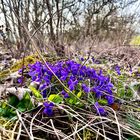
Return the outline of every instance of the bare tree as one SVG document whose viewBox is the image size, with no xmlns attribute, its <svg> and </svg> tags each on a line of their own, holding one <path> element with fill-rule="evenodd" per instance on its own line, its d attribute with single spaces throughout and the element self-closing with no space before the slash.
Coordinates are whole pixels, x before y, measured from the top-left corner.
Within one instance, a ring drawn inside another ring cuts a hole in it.
<svg viewBox="0 0 140 140">
<path fill-rule="evenodd" d="M 119 10 L 123 10 L 137 2 L 139 0 L 79 0 L 31 0 L 33 1 L 27 0 L 23 0 L 25 1 L 19 0 L 1 0 L 0 7 L 1 12 L 3 13 L 6 27 L 10 28 L 10 32 L 7 32 L 8 36 L 12 32 L 12 38 L 16 40 L 14 41 L 19 43 L 16 44 L 20 44 L 18 48 L 22 51 L 23 46 L 28 40 L 26 32 L 22 25 L 31 33 L 37 30 L 37 32 L 34 37 L 36 42 L 37 46 L 41 48 L 45 46 L 44 43 L 48 42 L 45 40 L 48 40 L 58 55 L 64 54 L 64 45 L 65 41 L 77 40 L 83 36 L 84 38 L 88 36 L 92 38 L 96 36 L 99 40 L 111 38 L 109 39 L 112 40 L 113 33 L 115 36 L 119 36 L 120 33 L 124 35 L 123 31 L 127 29 L 129 31 L 126 41 L 134 32 L 132 25 L 135 21 L 136 23 L 135 17 L 136 19 L 136 13 L 130 14 L 132 15 L 126 14 L 120 14 Z M 138 22 L 138 15 L 137 20 Z"/>
</svg>

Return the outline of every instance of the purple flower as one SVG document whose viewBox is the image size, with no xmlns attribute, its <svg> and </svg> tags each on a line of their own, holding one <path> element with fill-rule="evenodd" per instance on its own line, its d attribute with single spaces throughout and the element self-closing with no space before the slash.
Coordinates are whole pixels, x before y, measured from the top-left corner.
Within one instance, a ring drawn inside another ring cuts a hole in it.
<svg viewBox="0 0 140 140">
<path fill-rule="evenodd" d="M 22 76 L 20 77 L 19 77 L 17 81 L 18 81 L 18 83 L 22 84 L 24 80 L 24 77 Z"/>
<path fill-rule="evenodd" d="M 94 60 L 95 64 L 101 64 L 101 61 L 97 60 Z"/>
<path fill-rule="evenodd" d="M 64 98 L 69 98 L 70 97 L 67 92 L 64 96 Z"/>
<path fill-rule="evenodd" d="M 119 76 L 120 75 L 121 75 L 120 67 L 117 65 L 115 66 L 115 70 Z"/>
<path fill-rule="evenodd" d="M 108 77 L 106 81 L 108 86 L 108 88 L 113 88 L 114 85 L 112 84 L 109 77 Z"/>
<path fill-rule="evenodd" d="M 45 102 L 44 103 L 45 108 L 43 112 L 45 112 L 43 113 L 49 116 L 52 116 L 53 114 L 53 109 L 54 105 L 51 101 L 51 103 Z"/>
<path fill-rule="evenodd" d="M 93 63 L 95 60 L 95 58 L 94 57 L 91 58 L 92 60 Z"/>
<path fill-rule="evenodd" d="M 108 96 L 107 94 L 106 98 L 108 102 L 109 106 L 110 105 L 114 103 L 114 97 L 112 96 Z"/>
<path fill-rule="evenodd" d="M 85 71 L 83 68 L 80 68 L 78 72 L 79 76 L 84 77 L 86 76 Z"/>
<path fill-rule="evenodd" d="M 41 94 L 43 95 L 43 98 L 46 98 L 47 96 L 47 90 L 46 89 L 42 91 L 41 90 Z"/>
<path fill-rule="evenodd" d="M 73 75 L 77 75 L 78 74 L 79 66 L 80 65 L 75 65 L 71 66 L 71 72 Z"/>
<path fill-rule="evenodd" d="M 73 91 L 75 89 L 75 85 L 74 84 L 70 84 L 69 87 L 70 91 Z"/>
<path fill-rule="evenodd" d="M 111 82 L 109 77 L 104 75 L 100 69 L 99 74 L 95 69 L 84 66 L 72 60 L 65 61 L 67 62 L 60 61 L 54 64 L 49 64 L 51 63 L 46 62 L 53 72 L 53 73 L 49 70 L 45 65 L 40 62 L 36 62 L 35 64 L 31 65 L 29 65 L 29 73 L 27 73 L 31 76 L 31 80 L 34 81 L 38 81 L 39 85 L 40 85 L 39 89 L 44 98 L 46 98 L 47 94 L 47 87 L 51 85 L 51 84 L 55 82 L 57 84 L 53 84 L 53 86 L 51 86 L 51 92 L 50 94 L 54 92 L 55 89 L 62 91 L 61 94 L 64 98 L 68 98 L 70 97 L 68 93 L 64 90 L 63 91 L 61 85 L 57 83 L 57 82 L 54 75 L 52 74 L 55 73 L 60 80 L 62 80 L 65 85 L 66 83 L 70 90 L 71 91 L 75 90 L 75 93 L 77 88 L 82 88 L 82 89 L 85 93 L 94 92 L 95 94 L 95 98 L 96 102 L 98 99 L 105 99 L 107 100 L 109 105 L 110 105 L 114 102 L 113 93 L 112 91 L 113 85 Z M 44 105 L 45 106 L 44 113 L 50 115 L 54 114 L 53 113 L 53 106 L 51 103 L 45 102 Z M 101 116 L 102 115 L 106 113 L 103 107 L 102 108 L 98 103 L 98 102 L 94 104 L 97 108 L 97 112 L 100 112 Z M 120 69 L 118 66 L 115 69 L 119 75 L 121 74 Z M 90 78 L 90 82 L 91 88 L 90 87 L 86 85 L 87 80 L 89 80 Z M 93 60 L 95 64 L 96 62 L 93 57 L 92 60 Z M 82 83 L 82 85 L 83 86 L 79 87 L 81 85 L 77 83 Z M 82 61 L 84 61 L 83 58 Z"/>
<path fill-rule="evenodd" d="M 54 105 L 54 103 L 50 102 L 51 103 L 45 102 L 44 101 L 44 106 L 47 107 L 53 107 Z"/>
<path fill-rule="evenodd" d="M 130 73 L 132 73 L 132 66 L 130 64 L 129 66 L 130 70 L 129 68 Z"/>
<path fill-rule="evenodd" d="M 61 92 L 62 95 L 65 95 L 66 93 L 63 89 Z"/>
<path fill-rule="evenodd" d="M 85 93 L 89 93 L 90 91 L 90 86 L 89 88 L 86 84 L 82 84 L 82 89 L 83 89 Z"/>
<path fill-rule="evenodd" d="M 36 81 L 37 77 L 38 76 L 32 76 L 32 81 Z"/>
<path fill-rule="evenodd" d="M 82 61 L 84 61 L 84 58 L 82 57 L 79 59 Z"/>
<path fill-rule="evenodd" d="M 140 77 L 140 74 L 138 73 L 137 72 L 136 76 Z"/>
<path fill-rule="evenodd" d="M 42 79 L 46 82 L 45 83 L 49 84 L 52 77 L 49 75 L 44 75 Z"/>
<path fill-rule="evenodd" d="M 94 87 L 92 90 L 94 93 L 95 91 L 96 98 L 100 98 L 102 95 L 102 93 L 98 87 Z"/>
<path fill-rule="evenodd" d="M 39 86 L 39 90 L 43 90 L 47 88 L 48 84 L 45 83 Z"/>
<path fill-rule="evenodd" d="M 106 112 L 104 108 L 102 106 L 101 108 L 98 102 L 95 102 L 94 107 L 95 105 L 96 110 L 98 115 L 102 115 L 102 116 L 106 115 Z"/>
<path fill-rule="evenodd" d="M 67 79 L 68 75 L 68 74 L 67 70 L 63 69 L 61 71 L 61 78 L 59 78 L 63 81 L 65 81 Z"/>
<path fill-rule="evenodd" d="M 65 98 L 69 98 L 70 97 L 67 92 L 63 90 L 61 93 L 64 97 Z"/>
<path fill-rule="evenodd" d="M 19 72 L 17 73 L 22 74 L 23 70 L 27 68 L 25 66 L 17 71 Z"/>
<path fill-rule="evenodd" d="M 70 91 L 73 91 L 74 90 L 76 85 L 78 84 L 78 80 L 73 81 L 71 78 L 68 82 L 68 84 Z"/>
</svg>

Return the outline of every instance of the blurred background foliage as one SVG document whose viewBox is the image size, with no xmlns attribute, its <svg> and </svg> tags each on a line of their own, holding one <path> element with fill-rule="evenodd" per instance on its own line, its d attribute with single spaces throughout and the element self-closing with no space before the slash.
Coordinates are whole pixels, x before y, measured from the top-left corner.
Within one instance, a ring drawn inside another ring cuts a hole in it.
<svg viewBox="0 0 140 140">
<path fill-rule="evenodd" d="M 139 0 L 31 0 L 33 1 L 27 0 L 0 0 L 0 4 L 1 26 L 0 33 L 3 38 L 5 45 L 10 48 L 9 46 L 13 46 L 21 53 L 26 43 L 27 48 L 30 49 L 30 41 L 28 41 L 30 35 L 34 34 L 32 38 L 33 38 L 37 45 L 41 50 L 46 49 L 49 45 L 59 56 L 64 54 L 64 49 L 66 45 L 70 45 L 74 42 L 80 40 L 85 40 L 86 38 L 90 38 L 90 40 L 98 40 L 98 42 L 104 41 L 106 40 L 110 43 L 114 43 L 118 45 L 123 45 L 128 44 L 133 36 L 139 34 Z M 132 42 L 131 44 L 136 44 Z"/>
<path fill-rule="evenodd" d="M 138 45 L 139 47 L 140 43 L 140 36 L 134 36 L 131 41 L 130 44 L 131 45 L 136 45 L 137 46 Z"/>
</svg>

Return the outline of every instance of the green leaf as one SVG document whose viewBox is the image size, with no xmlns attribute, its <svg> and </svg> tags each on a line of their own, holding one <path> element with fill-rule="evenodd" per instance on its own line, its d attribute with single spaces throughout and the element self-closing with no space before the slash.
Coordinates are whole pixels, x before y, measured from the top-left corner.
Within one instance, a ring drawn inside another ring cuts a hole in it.
<svg viewBox="0 0 140 140">
<path fill-rule="evenodd" d="M 106 99 L 101 99 L 97 101 L 99 102 L 98 103 L 102 105 L 107 105 L 108 103 Z"/>
<path fill-rule="evenodd" d="M 23 112 L 27 110 L 29 110 L 33 108 L 33 106 L 30 96 L 28 92 L 26 92 L 23 98 L 19 103 L 17 106 L 18 109 Z"/>
<path fill-rule="evenodd" d="M 15 116 L 16 114 L 15 110 L 9 106 L 4 102 L 3 101 L 0 107 L 0 116 L 1 116 L 5 117 L 9 119 Z M 8 102 L 8 104 L 9 104 L 9 103 Z"/>
<path fill-rule="evenodd" d="M 1 104 L 1 108 L 6 108 L 7 106 L 6 102 L 2 102 Z"/>
<path fill-rule="evenodd" d="M 73 104 L 73 99 L 69 99 L 69 103 L 72 104 Z"/>
<path fill-rule="evenodd" d="M 35 97 L 38 98 L 43 98 L 41 94 L 35 87 L 31 86 L 29 86 L 29 88 L 32 92 Z"/>
<path fill-rule="evenodd" d="M 61 103 L 63 100 L 63 98 L 59 95 L 55 94 L 51 94 L 48 98 L 48 100 L 57 104 Z"/>
<path fill-rule="evenodd" d="M 79 92 L 78 92 L 77 96 L 79 99 L 82 95 L 82 91 L 81 91 Z"/>
<path fill-rule="evenodd" d="M 14 95 L 10 96 L 9 99 L 8 104 L 9 104 L 14 107 L 16 107 L 19 102 L 19 99 Z"/>
<path fill-rule="evenodd" d="M 1 112 L 0 110 L 0 115 L 4 117 L 9 118 L 9 119 L 15 116 L 16 114 L 15 109 L 14 108 L 16 108 L 17 104 L 19 103 L 19 99 L 14 95 L 10 95 L 12 96 L 9 96 L 7 104 L 6 102 L 3 102 L 1 105 L 1 110 L 0 108 Z M 15 107 L 13 108 L 11 107 Z M 8 106 L 9 105 L 11 106 Z"/>
<path fill-rule="evenodd" d="M 131 98 L 133 97 L 133 92 L 131 88 L 127 88 L 129 89 L 126 89 L 126 97 Z"/>
<path fill-rule="evenodd" d="M 78 101 L 77 98 L 73 97 L 75 96 L 70 96 L 72 97 L 68 99 L 68 101 L 71 105 L 75 105 Z"/>
<path fill-rule="evenodd" d="M 132 83 L 133 86 L 131 87 L 136 91 L 140 91 L 140 83 L 139 82 L 135 84 Z"/>
<path fill-rule="evenodd" d="M 127 115 L 127 119 L 129 124 L 130 124 L 133 129 L 138 130 L 140 131 L 140 121 L 136 118 L 132 117 L 134 116 Z"/>
<path fill-rule="evenodd" d="M 17 115 L 16 114 L 15 108 L 16 108 L 23 112 L 27 110 L 29 110 L 33 108 L 33 106 L 30 96 L 30 94 L 26 92 L 23 97 L 22 100 L 20 100 L 14 95 L 10 96 L 8 102 L 6 103 L 7 102 L 2 102 L 0 106 L 0 116 L 1 116 L 5 117 L 9 119 Z M 8 106 L 9 105 L 11 106 Z"/>
<path fill-rule="evenodd" d="M 117 93 L 120 98 L 124 98 L 125 94 L 125 88 L 118 88 Z"/>
<path fill-rule="evenodd" d="M 7 104 L 6 102 L 2 102 L 0 106 L 0 116 L 1 116 L 5 117 L 9 119 L 17 115 L 16 114 L 16 113 L 14 108 L 17 108 L 16 107 L 19 102 L 19 99 L 14 95 L 10 95 L 12 96 L 9 96 Z M 15 107 L 13 108 L 11 107 Z M 8 106 L 9 105 L 11 106 Z"/>
<path fill-rule="evenodd" d="M 112 74 L 113 72 L 113 71 L 109 69 L 110 70 L 107 70 L 108 75 L 109 74 Z"/>
</svg>

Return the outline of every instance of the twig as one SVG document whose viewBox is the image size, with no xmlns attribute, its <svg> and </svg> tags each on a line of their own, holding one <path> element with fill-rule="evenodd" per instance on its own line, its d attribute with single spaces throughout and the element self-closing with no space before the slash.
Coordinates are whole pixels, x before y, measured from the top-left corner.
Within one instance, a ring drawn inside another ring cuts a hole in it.
<svg viewBox="0 0 140 140">
<path fill-rule="evenodd" d="M 78 132 L 86 128 L 87 127 L 91 128 L 91 130 L 94 130 L 92 131 L 97 132 L 97 130 L 93 128 L 89 125 L 91 122 L 91 121 L 87 123 L 88 122 L 85 122 L 81 119 L 79 118 L 75 115 L 74 115 L 64 108 L 60 106 L 57 107 L 60 108 L 60 109 L 65 111 L 67 113 L 74 117 L 78 120 L 84 124 L 86 125 L 84 126 L 80 129 L 76 132 Z M 73 135 L 75 134 L 75 132 L 73 133 L 67 137 L 66 137 L 62 140 L 65 140 L 69 138 Z M 106 138 L 107 140 L 111 140 L 111 139 L 105 136 L 99 132 L 99 133 L 101 136 Z M 81 117 L 77 112 L 76 115 L 77 113 L 79 117 L 84 118 L 82 117 Z M 72 109 L 71 108 L 71 110 L 72 110 Z M 74 110 L 74 112 L 75 112 L 75 111 Z M 92 121 L 93 121 L 93 120 L 92 119 Z"/>
<path fill-rule="evenodd" d="M 20 123 L 19 128 L 18 134 L 16 140 L 20 140 L 21 132 L 22 127 L 22 123 Z"/>
<path fill-rule="evenodd" d="M 115 111 L 111 108 L 109 108 L 113 111 L 114 115 L 115 119 L 116 119 L 116 123 L 118 128 L 119 136 L 119 140 L 121 140 L 121 132 L 119 122 Z"/>
<path fill-rule="evenodd" d="M 11 131 L 9 130 L 7 130 L 3 128 L 0 126 L 0 130 L 7 133 L 11 133 Z M 45 139 L 34 137 L 35 140 L 47 140 Z M 23 135 L 21 136 L 28 137 L 28 136 L 24 134 L 20 134 Z M 18 134 L 18 132 L 13 132 L 16 134 Z M 5 138 L 2 139 L 2 140 L 4 139 Z M 6 138 L 6 140 L 7 140 L 7 139 Z M 1 140 L 1 139 L 0 139 L 0 140 Z"/>
<path fill-rule="evenodd" d="M 15 125 L 12 131 L 12 135 L 10 139 L 13 140 L 14 140 L 14 133 L 19 122 L 19 120 L 17 120 Z"/>
<path fill-rule="evenodd" d="M 17 109 L 16 111 L 17 115 L 25 130 L 30 139 L 31 140 L 33 140 L 25 125 L 22 119 L 20 114 L 19 113 Z"/>
<path fill-rule="evenodd" d="M 52 119 L 50 119 L 50 120 L 52 127 L 53 128 L 58 140 L 61 140 L 57 132 L 58 130 L 56 132 L 56 130 L 53 123 Z"/>
<path fill-rule="evenodd" d="M 32 131 L 33 122 L 36 117 L 38 114 L 42 109 L 42 107 L 34 116 L 31 121 L 30 128 L 30 132 L 32 139 L 33 140 L 34 140 L 34 137 Z"/>
</svg>

